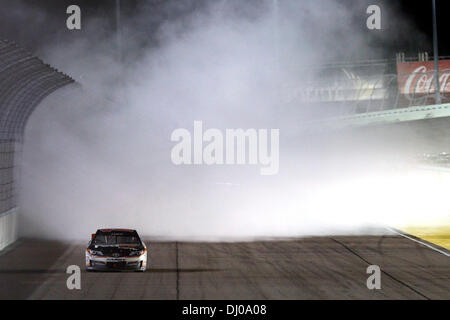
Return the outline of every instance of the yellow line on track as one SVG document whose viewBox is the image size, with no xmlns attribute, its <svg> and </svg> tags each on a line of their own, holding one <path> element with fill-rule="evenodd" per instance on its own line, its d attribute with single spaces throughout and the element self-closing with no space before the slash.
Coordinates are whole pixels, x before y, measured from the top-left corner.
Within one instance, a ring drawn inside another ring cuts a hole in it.
<svg viewBox="0 0 450 320">
<path fill-rule="evenodd" d="M 422 225 L 421 226 L 415 225 L 408 225 L 398 229 L 401 230 L 416 237 L 420 238 L 429 242 L 450 250 L 450 217 L 448 220 L 440 221 L 437 223 Z"/>
</svg>

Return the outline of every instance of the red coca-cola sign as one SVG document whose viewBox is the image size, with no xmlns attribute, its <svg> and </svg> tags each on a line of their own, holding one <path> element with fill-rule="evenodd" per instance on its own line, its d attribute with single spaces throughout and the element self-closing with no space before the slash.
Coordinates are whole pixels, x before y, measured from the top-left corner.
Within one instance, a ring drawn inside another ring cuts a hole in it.
<svg viewBox="0 0 450 320">
<path fill-rule="evenodd" d="M 434 68 L 434 61 L 426 61 L 422 62 L 418 62 L 407 62 L 397 63 L 398 85 L 401 94 L 403 94 L 409 97 L 414 97 L 432 94 L 435 93 Z M 439 73 L 440 93 L 450 93 L 450 60 L 439 60 Z"/>
</svg>

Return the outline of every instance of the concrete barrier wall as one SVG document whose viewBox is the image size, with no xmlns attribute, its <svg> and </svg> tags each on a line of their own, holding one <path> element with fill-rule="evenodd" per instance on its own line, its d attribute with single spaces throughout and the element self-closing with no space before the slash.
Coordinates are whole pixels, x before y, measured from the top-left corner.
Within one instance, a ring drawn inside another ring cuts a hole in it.
<svg viewBox="0 0 450 320">
<path fill-rule="evenodd" d="M 18 208 L 14 208 L 4 213 L 0 213 L 0 250 L 4 249 L 4 248 L 12 243 L 17 240 L 18 236 Z"/>
</svg>

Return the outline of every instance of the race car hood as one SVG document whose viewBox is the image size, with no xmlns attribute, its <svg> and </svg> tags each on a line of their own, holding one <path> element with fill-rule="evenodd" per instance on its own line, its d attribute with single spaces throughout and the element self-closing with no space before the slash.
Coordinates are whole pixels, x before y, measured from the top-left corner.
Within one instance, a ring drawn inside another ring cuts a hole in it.
<svg viewBox="0 0 450 320">
<path fill-rule="evenodd" d="M 143 246 L 139 245 L 112 245 L 114 246 L 108 245 L 92 245 L 88 248 L 97 252 L 101 252 L 103 256 L 112 256 L 117 257 L 132 256 L 134 252 L 143 250 L 144 248 Z"/>
</svg>

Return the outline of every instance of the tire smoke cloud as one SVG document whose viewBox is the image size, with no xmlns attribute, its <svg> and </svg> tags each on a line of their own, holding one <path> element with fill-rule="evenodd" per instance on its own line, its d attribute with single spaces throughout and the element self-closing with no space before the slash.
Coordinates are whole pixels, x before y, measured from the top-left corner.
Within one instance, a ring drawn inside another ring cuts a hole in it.
<svg viewBox="0 0 450 320">
<path fill-rule="evenodd" d="M 367 227 L 403 222 L 405 217 L 421 219 L 420 210 L 431 200 L 412 202 L 410 196 L 420 194 L 426 186 L 434 185 L 433 178 L 423 178 L 421 188 L 411 190 L 411 181 L 417 181 L 417 175 L 392 169 L 392 159 L 408 157 L 417 152 L 415 148 L 398 150 L 402 138 L 410 133 L 366 132 L 327 133 L 317 136 L 304 135 L 302 125 L 318 106 L 300 105 L 296 109 L 284 108 L 279 95 L 280 85 L 301 79 L 304 65 L 316 65 L 349 52 L 375 52 L 383 49 L 370 47 L 364 33 L 355 32 L 352 23 L 336 23 L 356 20 L 354 15 L 365 14 L 365 8 L 349 8 L 335 1 L 221 1 L 193 8 L 175 1 L 164 12 L 188 12 L 160 23 L 153 33 L 157 40 L 150 45 L 142 45 L 142 33 L 133 37 L 133 25 L 152 16 L 151 6 L 142 6 L 139 15 L 123 22 L 124 58 L 118 59 L 114 39 L 95 36 L 70 43 L 56 43 L 42 50 L 44 60 L 74 77 L 83 88 L 65 88 L 47 98 L 32 115 L 26 131 L 21 178 L 22 236 L 64 239 L 88 239 L 89 234 L 102 227 L 121 227 L 137 229 L 142 235 L 163 238 L 215 240 L 262 237 L 282 237 L 367 232 Z M 202 121 L 206 128 L 233 129 L 280 129 L 279 174 L 261 177 L 258 167 L 247 165 L 203 165 L 175 166 L 170 159 L 172 146 L 171 133 L 178 128 L 192 128 L 194 121 Z M 441 202 L 435 203 L 437 215 L 442 215 Z M 92 27 L 98 21 L 83 21 Z"/>
</svg>

